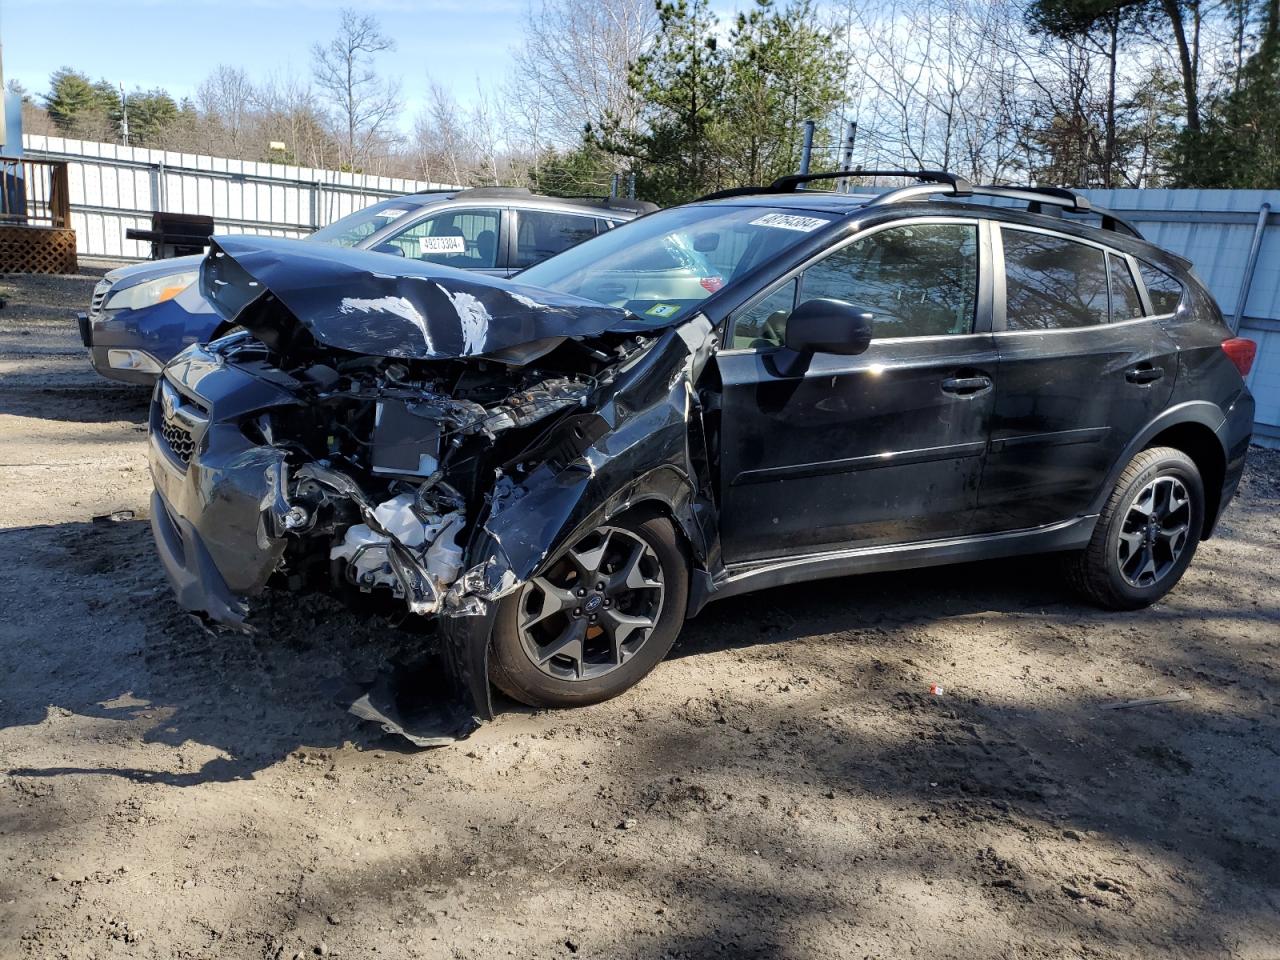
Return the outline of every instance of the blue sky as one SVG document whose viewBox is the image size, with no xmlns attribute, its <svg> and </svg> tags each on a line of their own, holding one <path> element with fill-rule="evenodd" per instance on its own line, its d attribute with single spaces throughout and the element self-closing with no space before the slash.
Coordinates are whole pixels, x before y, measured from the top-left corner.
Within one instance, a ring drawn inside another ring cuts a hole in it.
<svg viewBox="0 0 1280 960">
<path fill-rule="evenodd" d="M 342 6 L 352 6 L 377 16 L 385 32 L 397 40 L 396 52 L 383 55 L 380 71 L 400 78 L 406 104 L 404 125 L 409 126 L 423 99 L 430 78 L 450 88 L 464 103 L 474 97 L 477 77 L 488 77 L 489 90 L 508 72 L 511 48 L 519 42 L 527 0 L 0 0 L 0 28 L 6 81 L 14 78 L 35 94 L 46 92 L 49 74 L 64 64 L 131 89 L 163 87 L 177 97 L 191 96 L 202 79 L 220 62 L 241 67 L 258 81 L 275 72 L 310 77 L 311 44 L 332 37 Z"/>
</svg>

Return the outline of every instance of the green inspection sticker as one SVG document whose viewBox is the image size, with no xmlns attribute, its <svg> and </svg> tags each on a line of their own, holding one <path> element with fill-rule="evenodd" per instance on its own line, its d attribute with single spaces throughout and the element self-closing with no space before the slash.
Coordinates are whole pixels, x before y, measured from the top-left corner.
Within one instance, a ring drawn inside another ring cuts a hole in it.
<svg viewBox="0 0 1280 960">
<path fill-rule="evenodd" d="M 679 311 L 680 307 L 674 304 L 660 303 L 652 306 L 645 311 L 646 315 L 657 316 L 655 317 L 665 318 L 673 316 Z"/>
</svg>

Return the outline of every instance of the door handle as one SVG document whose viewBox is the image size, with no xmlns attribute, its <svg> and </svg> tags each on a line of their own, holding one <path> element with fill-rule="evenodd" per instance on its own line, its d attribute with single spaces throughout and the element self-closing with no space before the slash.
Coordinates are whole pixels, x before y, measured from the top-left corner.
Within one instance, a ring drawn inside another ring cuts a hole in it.
<svg viewBox="0 0 1280 960">
<path fill-rule="evenodd" d="M 986 376 L 971 376 L 967 377 L 955 377 L 942 380 L 941 389 L 945 392 L 961 395 L 971 395 L 986 390 L 992 386 L 992 380 Z"/>
<path fill-rule="evenodd" d="M 1131 383 L 1143 385 L 1156 382 L 1163 377 L 1165 371 L 1161 368 L 1145 365 L 1140 365 L 1128 369 L 1125 373 L 1126 380 Z"/>
</svg>

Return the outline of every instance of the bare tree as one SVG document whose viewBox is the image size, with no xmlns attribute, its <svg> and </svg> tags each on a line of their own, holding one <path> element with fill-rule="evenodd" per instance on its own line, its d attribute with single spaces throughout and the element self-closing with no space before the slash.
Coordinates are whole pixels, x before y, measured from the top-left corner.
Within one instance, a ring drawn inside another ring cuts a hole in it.
<svg viewBox="0 0 1280 960">
<path fill-rule="evenodd" d="M 466 130 L 466 120 L 456 100 L 448 89 L 432 81 L 428 91 L 428 100 L 415 125 L 414 150 L 419 176 L 423 179 L 465 185 L 470 184 L 475 164 L 475 151 Z"/>
<path fill-rule="evenodd" d="M 849 36 L 852 82 L 857 84 L 858 116 L 866 166 L 891 164 L 916 168 L 940 166 L 983 180 L 1006 179 L 1016 165 L 1018 153 L 1017 126 L 1011 112 L 1016 110 L 1021 79 L 1005 53 L 1011 36 L 1020 36 L 1020 6 L 1009 0 L 934 0 L 924 4 L 873 6 L 849 2 L 845 26 Z"/>
<path fill-rule="evenodd" d="M 196 104 L 205 121 L 203 132 L 209 141 L 206 147 L 212 152 L 237 157 L 241 156 L 248 123 L 256 93 L 248 74 L 241 68 L 220 64 L 197 88 Z"/>
<path fill-rule="evenodd" d="M 377 19 L 350 9 L 343 9 L 337 35 L 325 45 L 315 44 L 312 50 L 315 83 L 332 104 L 342 146 L 341 162 L 352 168 L 363 168 L 394 140 L 393 118 L 400 105 L 398 84 L 379 77 L 373 65 L 378 54 L 394 49 L 394 40 L 382 34 Z"/>
<path fill-rule="evenodd" d="M 341 150 L 318 106 L 314 93 L 304 81 L 290 73 L 271 75 L 255 92 L 253 120 L 259 142 L 265 145 L 273 141 L 283 142 L 286 146 L 286 161 L 322 169 L 338 162 Z"/>
<path fill-rule="evenodd" d="M 630 134 L 639 122 L 639 105 L 628 81 L 629 66 L 647 50 L 657 31 L 658 22 L 654 0 L 531 0 L 525 19 L 523 45 L 514 53 L 515 69 L 514 84 L 522 89 L 514 101 L 528 120 L 533 119 L 543 143 L 572 148 L 580 144 L 586 124 L 598 126 L 610 119 Z"/>
</svg>

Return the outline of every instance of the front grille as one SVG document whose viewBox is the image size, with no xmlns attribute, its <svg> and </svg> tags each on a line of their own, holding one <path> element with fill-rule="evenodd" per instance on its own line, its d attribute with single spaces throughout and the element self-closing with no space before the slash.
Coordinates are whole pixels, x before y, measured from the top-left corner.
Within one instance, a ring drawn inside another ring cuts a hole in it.
<svg viewBox="0 0 1280 960">
<path fill-rule="evenodd" d="M 161 435 L 175 458 L 184 465 L 188 465 L 195 450 L 195 440 L 187 426 L 175 417 L 166 417 L 163 422 L 161 428 Z"/>
<path fill-rule="evenodd" d="M 184 467 L 188 466 L 208 427 L 208 411 L 199 403 L 180 394 L 167 380 L 162 377 L 157 388 L 156 399 L 152 406 L 151 429 L 153 436 L 158 435 L 171 457 Z"/>
<path fill-rule="evenodd" d="M 98 282 L 94 289 L 89 310 L 89 318 L 91 322 L 100 318 L 102 313 L 104 304 L 112 286 L 112 282 L 104 279 Z"/>
</svg>

